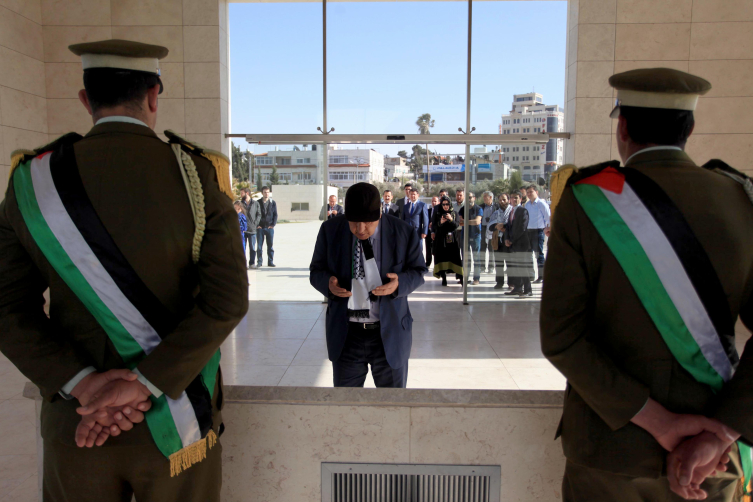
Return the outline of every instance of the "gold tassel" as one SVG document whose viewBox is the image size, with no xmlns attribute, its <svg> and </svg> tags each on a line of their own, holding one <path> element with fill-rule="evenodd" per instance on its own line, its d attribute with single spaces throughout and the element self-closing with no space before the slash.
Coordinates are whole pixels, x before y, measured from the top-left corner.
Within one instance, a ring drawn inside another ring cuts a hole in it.
<svg viewBox="0 0 753 502">
<path fill-rule="evenodd" d="M 228 196 L 232 200 L 234 200 L 234 195 L 232 189 L 232 185 L 230 177 L 230 160 L 222 153 L 211 150 L 203 150 L 201 155 L 210 160 L 215 168 L 220 190 Z"/>
<path fill-rule="evenodd" d="M 577 171 L 577 167 L 571 164 L 562 166 L 552 173 L 550 179 L 550 188 L 551 198 L 550 211 L 553 213 L 567 185 L 568 179 Z"/>
<path fill-rule="evenodd" d="M 179 475 L 180 473 L 205 459 L 207 455 L 207 448 L 211 449 L 217 443 L 217 436 L 211 428 L 206 437 L 180 450 L 169 456 L 171 477 Z"/>
<path fill-rule="evenodd" d="M 26 156 L 33 156 L 37 155 L 35 151 L 31 150 L 20 149 L 12 152 L 11 155 L 11 166 L 9 174 L 9 179 L 11 178 L 16 167 L 18 167 L 23 161 Z"/>
</svg>

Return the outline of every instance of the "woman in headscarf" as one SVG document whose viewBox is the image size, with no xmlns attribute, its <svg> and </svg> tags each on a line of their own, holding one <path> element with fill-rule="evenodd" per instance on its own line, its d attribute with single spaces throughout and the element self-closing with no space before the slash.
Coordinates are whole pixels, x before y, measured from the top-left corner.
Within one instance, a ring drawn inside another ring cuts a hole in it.
<svg viewBox="0 0 753 502">
<path fill-rule="evenodd" d="M 448 271 L 462 276 L 463 272 L 459 246 L 456 240 L 454 232 L 458 226 L 451 202 L 447 195 L 441 198 L 433 217 L 432 228 L 434 229 L 433 238 L 433 252 L 435 263 L 433 270 L 434 277 L 442 279 L 442 285 L 447 286 L 446 274 Z"/>
</svg>

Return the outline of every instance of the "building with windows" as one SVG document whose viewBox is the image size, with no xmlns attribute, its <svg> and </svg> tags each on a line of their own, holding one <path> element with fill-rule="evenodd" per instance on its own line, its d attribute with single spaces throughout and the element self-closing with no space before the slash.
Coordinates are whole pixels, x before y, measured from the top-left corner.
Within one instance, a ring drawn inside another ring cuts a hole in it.
<svg viewBox="0 0 753 502">
<path fill-rule="evenodd" d="M 564 111 L 559 105 L 545 105 L 543 95 L 533 92 L 525 94 L 514 95 L 511 112 L 503 116 L 499 128 L 500 134 L 532 134 L 564 131 Z M 564 139 L 550 139 L 546 145 L 517 144 L 507 144 L 502 147 L 504 162 L 509 163 L 512 169 L 520 171 L 524 181 L 535 181 L 541 178 L 547 179 L 550 174 L 564 163 Z"/>
<path fill-rule="evenodd" d="M 255 155 L 255 164 L 261 172 L 263 184 L 269 183 L 273 168 L 276 167 L 280 185 L 291 184 L 322 184 L 322 170 L 324 151 L 321 145 L 304 146 L 278 147 L 271 151 Z M 384 155 L 370 149 L 340 149 L 338 145 L 330 145 L 328 152 L 328 165 L 329 171 L 327 184 L 342 187 L 347 187 L 359 181 L 384 181 L 385 175 L 385 166 Z"/>
<path fill-rule="evenodd" d="M 410 167 L 406 163 L 406 159 L 397 155 L 396 157 L 384 156 L 385 174 L 387 180 L 402 180 L 408 178 L 412 179 L 414 175 L 411 171 Z"/>
</svg>

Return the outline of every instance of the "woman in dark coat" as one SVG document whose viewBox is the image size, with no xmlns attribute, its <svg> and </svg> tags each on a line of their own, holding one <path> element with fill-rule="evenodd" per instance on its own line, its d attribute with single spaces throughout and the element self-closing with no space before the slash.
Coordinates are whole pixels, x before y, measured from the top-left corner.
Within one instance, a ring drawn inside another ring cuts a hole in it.
<svg viewBox="0 0 753 502">
<path fill-rule="evenodd" d="M 448 197 L 443 195 L 433 217 L 432 228 L 436 230 L 433 234 L 433 254 L 435 262 L 433 273 L 434 277 L 442 279 L 442 285 L 447 286 L 446 274 L 448 271 L 462 276 L 463 272 L 459 246 L 456 241 L 454 232 L 458 226 L 451 202 Z"/>
</svg>

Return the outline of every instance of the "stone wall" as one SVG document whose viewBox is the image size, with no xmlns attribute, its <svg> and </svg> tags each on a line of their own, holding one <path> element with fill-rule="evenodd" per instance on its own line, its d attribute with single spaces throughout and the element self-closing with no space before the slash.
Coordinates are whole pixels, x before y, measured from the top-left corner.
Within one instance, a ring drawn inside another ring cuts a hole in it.
<svg viewBox="0 0 753 502">
<path fill-rule="evenodd" d="M 6 190 L 10 151 L 19 148 L 35 148 L 67 132 L 86 133 L 92 126 L 91 118 L 78 100 L 77 93 L 83 86 L 80 59 L 67 50 L 70 44 L 113 38 L 122 38 L 166 46 L 171 53 L 161 62 L 165 92 L 160 96 L 157 131 L 170 129 L 205 146 L 229 153 L 229 141 L 223 137 L 229 130 L 229 76 L 227 22 L 228 17 L 227 0 L 0 0 L 0 181 L 0 189 Z"/>
<path fill-rule="evenodd" d="M 696 162 L 703 163 L 712 158 L 721 158 L 738 168 L 753 174 L 753 115 L 748 112 L 753 104 L 753 4 L 746 0 L 569 0 L 568 27 L 566 106 L 566 131 L 574 133 L 572 139 L 566 142 L 566 162 L 583 166 L 609 159 L 619 159 L 614 135 L 615 121 L 608 118 L 616 97 L 606 81 L 610 75 L 631 69 L 663 66 L 691 72 L 709 80 L 713 86 L 712 91 L 700 100 L 696 114 L 696 129 L 686 149 Z"/>
</svg>

